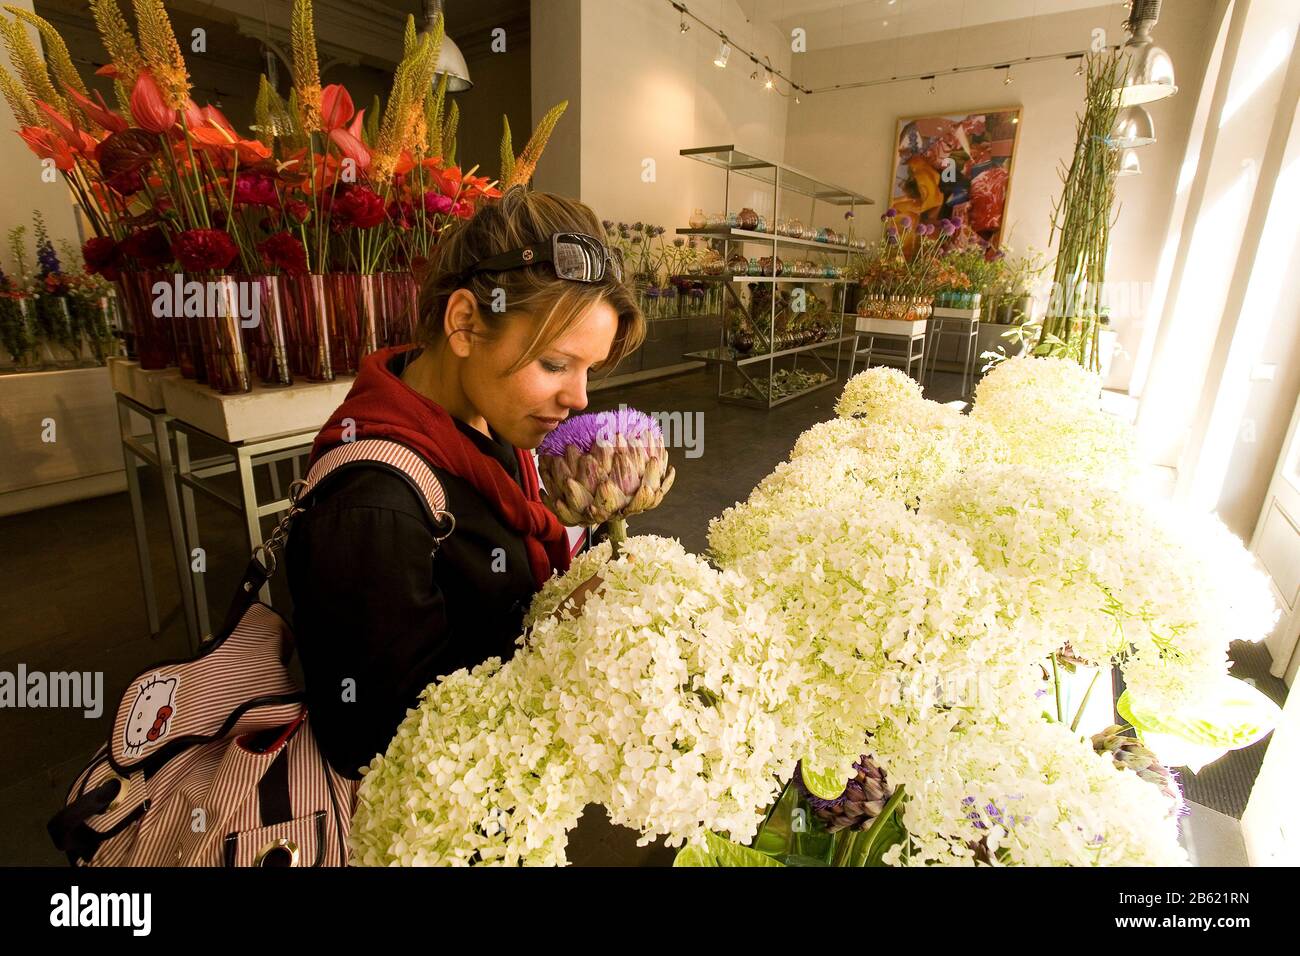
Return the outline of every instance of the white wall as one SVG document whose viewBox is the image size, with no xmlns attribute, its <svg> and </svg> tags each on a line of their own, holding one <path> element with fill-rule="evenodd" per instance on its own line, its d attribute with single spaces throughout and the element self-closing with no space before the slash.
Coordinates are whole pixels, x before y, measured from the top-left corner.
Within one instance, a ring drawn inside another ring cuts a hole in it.
<svg viewBox="0 0 1300 956">
<path fill-rule="evenodd" d="M 605 219 L 652 222 L 672 229 L 685 226 L 694 207 L 721 211 L 723 195 L 723 174 L 679 155 L 681 148 L 727 144 L 779 162 L 785 152 L 788 99 L 764 90 L 761 82 L 749 78 L 755 67 L 734 45 L 770 56 L 773 67 L 788 74 L 791 56 L 788 39 L 772 27 L 750 27 L 734 0 L 692 7 L 703 19 L 725 31 L 734 43 L 729 65 L 721 70 L 712 63 L 718 49 L 718 39 L 695 23 L 685 35 L 679 32 L 679 17 L 667 3 L 644 0 L 581 0 L 581 65 L 580 198 Z M 534 76 L 553 67 L 544 51 L 534 46 Z M 654 160 L 655 181 L 643 181 L 644 160 Z M 756 195 L 733 196 L 732 209 L 757 201 Z M 550 6 L 553 0 L 535 0 L 534 6 Z"/>
<path fill-rule="evenodd" d="M 794 56 L 796 81 L 809 88 L 934 72 L 936 93 L 928 94 L 929 81 L 917 80 L 804 96 L 800 105 L 791 107 L 785 161 L 876 198 L 878 212 L 888 204 L 896 122 L 899 117 L 1020 105 L 1023 111 L 1008 201 L 1006 243 L 1016 250 L 1047 248 L 1052 204 L 1060 195 L 1060 163 L 1070 159 L 1076 138 L 1076 114 L 1082 107 L 1084 78 L 1074 75 L 1077 61 L 1052 60 L 1012 67 L 1012 84 L 1004 85 L 1005 71 L 995 70 L 944 76 L 952 67 L 1015 61 L 1027 57 L 1087 49 L 1094 26 L 1104 28 L 1111 43 L 1123 41 L 1122 6 L 1114 5 L 841 47 Z M 1143 175 L 1118 181 L 1119 219 L 1113 232 L 1108 278 L 1116 282 L 1138 282 L 1146 292 L 1154 277 L 1199 84 L 1212 35 L 1213 0 L 1167 0 L 1154 36 L 1174 60 L 1178 82 L 1185 92 L 1149 105 L 1160 142 L 1140 150 Z M 1108 385 L 1125 387 L 1145 318 L 1139 308 L 1134 315 L 1113 317 L 1125 354 L 1116 359 Z M 868 214 L 865 224 L 878 236 L 879 218 Z M 816 36 L 809 35 L 809 47 L 816 48 Z"/>
</svg>

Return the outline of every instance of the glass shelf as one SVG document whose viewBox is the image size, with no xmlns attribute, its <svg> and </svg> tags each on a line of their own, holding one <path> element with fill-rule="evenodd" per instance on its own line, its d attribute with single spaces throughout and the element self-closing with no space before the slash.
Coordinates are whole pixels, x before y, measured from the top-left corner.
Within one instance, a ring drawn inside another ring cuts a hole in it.
<svg viewBox="0 0 1300 956">
<path fill-rule="evenodd" d="M 719 227 L 698 229 L 688 228 L 677 228 L 676 233 L 680 235 L 689 235 L 720 239 L 740 239 L 768 243 L 774 240 L 780 245 L 810 247 L 837 253 L 859 253 L 867 251 L 843 244 L 783 236 L 774 233 L 753 231 L 734 228 Z"/>
<path fill-rule="evenodd" d="M 684 353 L 683 360 L 702 361 L 708 364 L 745 365 L 812 350 L 821 347 L 837 346 L 856 337 L 852 335 L 837 337 L 833 337 L 773 352 L 757 354 L 749 353 L 740 353 L 729 347 L 720 347 Z"/>
<path fill-rule="evenodd" d="M 819 180 L 801 171 L 785 165 L 774 163 L 737 150 L 733 145 L 681 149 L 680 154 L 712 166 L 753 179 L 769 186 L 776 184 L 779 169 L 780 187 L 833 205 L 873 205 L 874 201 L 865 196 Z"/>
</svg>

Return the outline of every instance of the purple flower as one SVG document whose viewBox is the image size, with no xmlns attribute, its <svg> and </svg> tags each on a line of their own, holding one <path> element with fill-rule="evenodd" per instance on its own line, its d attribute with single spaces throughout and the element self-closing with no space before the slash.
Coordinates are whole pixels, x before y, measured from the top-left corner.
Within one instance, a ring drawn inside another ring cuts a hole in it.
<svg viewBox="0 0 1300 956">
<path fill-rule="evenodd" d="M 901 216 L 898 221 L 900 229 L 909 229 L 912 225 L 912 219 L 908 216 Z"/>
<path fill-rule="evenodd" d="M 567 447 L 576 446 L 579 452 L 585 454 L 596 444 L 613 445 L 620 435 L 632 445 L 649 435 L 661 439 L 662 433 L 658 423 L 651 417 L 640 411 L 621 406 L 618 410 L 580 415 L 567 419 L 545 437 L 537 449 L 539 455 L 563 456 Z"/>
<path fill-rule="evenodd" d="M 893 218 L 898 215 L 897 209 L 894 207 L 889 207 L 883 215 L 887 218 Z"/>
<path fill-rule="evenodd" d="M 886 238 L 891 241 L 897 241 L 899 237 L 898 229 L 891 223 L 886 230 Z"/>
<path fill-rule="evenodd" d="M 952 237 L 958 230 L 958 224 L 956 220 L 944 218 L 941 222 L 940 228 L 946 237 Z"/>
</svg>

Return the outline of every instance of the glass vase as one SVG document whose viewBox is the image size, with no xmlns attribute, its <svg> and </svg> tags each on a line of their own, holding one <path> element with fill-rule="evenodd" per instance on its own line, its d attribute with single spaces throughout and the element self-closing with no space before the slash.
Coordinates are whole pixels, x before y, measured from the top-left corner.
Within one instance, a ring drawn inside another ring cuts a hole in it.
<svg viewBox="0 0 1300 956">
<path fill-rule="evenodd" d="M 37 340 L 34 311 L 31 297 L 20 293 L 0 295 L 0 349 L 4 350 L 0 356 L 6 363 L 19 368 L 31 368 L 35 363 Z"/>
<path fill-rule="evenodd" d="M 206 279 L 204 302 L 201 319 L 203 352 L 208 386 L 223 394 L 245 393 L 252 390 L 252 378 L 243 344 L 242 325 L 241 294 L 237 278 L 232 275 L 220 275 Z"/>
<path fill-rule="evenodd" d="M 357 372 L 361 358 L 375 349 L 378 300 L 375 276 L 352 273 L 332 273 L 325 276 L 330 303 L 330 351 L 334 374 L 352 375 Z"/>
<path fill-rule="evenodd" d="M 122 272 L 117 282 L 126 318 L 126 339 L 128 355 L 138 360 L 142 369 L 157 370 L 176 364 L 174 341 L 168 325 L 170 319 L 155 315 L 153 289 L 156 282 L 171 282 L 171 274 L 160 270 Z"/>
<path fill-rule="evenodd" d="M 324 274 L 298 274 L 282 276 L 282 283 L 289 321 L 290 365 L 293 374 L 301 376 L 309 381 L 321 382 L 334 380 L 331 346 L 331 302 Z"/>
<path fill-rule="evenodd" d="M 242 329 L 249 361 L 258 381 L 265 386 L 275 387 L 291 385 L 293 381 L 289 358 L 289 341 L 285 299 L 280 276 L 274 275 L 239 276 L 239 282 L 248 284 L 252 290 L 257 309 L 257 324 Z"/>
<path fill-rule="evenodd" d="M 419 289 L 415 276 L 409 272 L 391 272 L 382 274 L 383 307 L 383 332 L 380 337 L 380 348 L 408 345 L 416 340 Z"/>
</svg>

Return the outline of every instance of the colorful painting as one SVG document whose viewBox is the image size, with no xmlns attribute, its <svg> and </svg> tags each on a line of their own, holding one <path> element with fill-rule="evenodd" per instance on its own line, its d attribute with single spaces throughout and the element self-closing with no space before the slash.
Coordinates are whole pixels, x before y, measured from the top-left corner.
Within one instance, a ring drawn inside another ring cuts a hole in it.
<svg viewBox="0 0 1300 956">
<path fill-rule="evenodd" d="M 890 206 L 919 223 L 939 224 L 942 219 L 956 219 L 990 245 L 997 248 L 1002 237 L 1021 108 L 1012 108 L 899 119 Z"/>
</svg>

